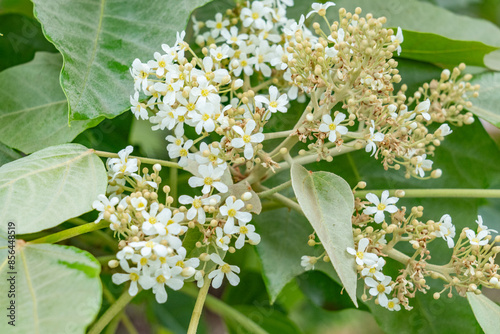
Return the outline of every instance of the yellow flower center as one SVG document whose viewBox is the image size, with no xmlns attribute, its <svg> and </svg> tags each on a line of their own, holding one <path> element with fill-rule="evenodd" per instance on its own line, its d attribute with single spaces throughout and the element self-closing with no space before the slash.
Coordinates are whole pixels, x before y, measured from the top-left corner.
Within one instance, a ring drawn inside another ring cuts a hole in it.
<svg viewBox="0 0 500 334">
<path fill-rule="evenodd" d="M 144 208 L 145 206 L 146 205 L 142 202 L 139 202 L 138 207 L 139 208 Z"/>
<path fill-rule="evenodd" d="M 216 57 L 217 55 L 217 59 L 222 59 L 223 58 L 223 54 L 220 52 L 218 53 L 217 53 Z"/>
<path fill-rule="evenodd" d="M 245 226 L 241 226 L 240 229 L 240 234 L 247 234 L 248 232 L 248 228 Z"/>
<path fill-rule="evenodd" d="M 159 259 L 161 264 L 165 264 L 166 262 L 166 258 L 164 257 L 160 257 Z"/>
<path fill-rule="evenodd" d="M 217 22 L 216 25 L 216 29 L 222 29 L 222 27 L 223 27 L 221 22 Z"/>
<path fill-rule="evenodd" d="M 373 267 L 369 269 L 369 271 L 372 275 L 373 274 L 376 272 L 376 268 L 374 267 Z"/>
<path fill-rule="evenodd" d="M 140 263 L 143 267 L 144 266 L 148 263 L 148 259 L 146 258 L 141 258 Z"/>
<path fill-rule="evenodd" d="M 381 211 L 385 210 L 386 206 L 385 204 L 381 203 L 377 205 L 377 209 Z"/>
<path fill-rule="evenodd" d="M 181 149 L 180 152 L 180 156 L 183 157 L 187 156 L 188 154 L 187 150 L 185 149 Z"/>
<path fill-rule="evenodd" d="M 208 89 L 203 89 L 201 90 L 201 94 L 203 97 L 207 97 L 209 94 L 209 93 Z"/>
<path fill-rule="evenodd" d="M 206 177 L 204 180 L 204 184 L 207 185 L 212 185 L 213 183 L 213 179 L 210 177 Z"/>
<path fill-rule="evenodd" d="M 255 20 L 257 20 L 259 17 L 259 13 L 257 12 L 253 12 L 252 14 L 252 18 Z"/>
<path fill-rule="evenodd" d="M 130 280 L 133 281 L 138 281 L 139 279 L 139 275 L 136 273 L 130 273 Z"/>
<path fill-rule="evenodd" d="M 183 261 L 181 260 L 180 260 L 176 262 L 176 266 L 178 266 L 182 268 L 184 268 L 185 265 Z"/>
<path fill-rule="evenodd" d="M 159 275 L 156 279 L 156 281 L 160 284 L 162 284 L 166 282 L 166 278 L 162 275 Z"/>
<path fill-rule="evenodd" d="M 175 118 L 174 114 L 172 113 L 174 112 L 169 112 L 168 115 L 170 118 Z"/>
<path fill-rule="evenodd" d="M 236 43 L 238 39 L 236 38 L 238 37 L 231 37 L 231 41 L 234 43 Z"/>
<path fill-rule="evenodd" d="M 363 259 L 364 257 L 364 253 L 359 251 L 356 253 L 356 255 L 359 259 Z"/>
<path fill-rule="evenodd" d="M 236 215 L 237 211 L 233 208 L 233 209 L 228 210 L 228 216 L 230 217 L 234 217 Z"/>
<path fill-rule="evenodd" d="M 201 207 L 202 205 L 202 203 L 200 199 L 194 199 L 193 202 L 193 207 L 197 209 Z"/>
<path fill-rule="evenodd" d="M 166 64 L 164 60 L 161 60 L 158 62 L 158 66 L 162 68 L 163 68 L 167 65 Z"/>
<path fill-rule="evenodd" d="M 332 123 L 330 125 L 329 123 L 329 128 L 332 132 L 333 131 L 336 129 L 336 124 Z"/>
<path fill-rule="evenodd" d="M 167 225 L 170 225 L 175 223 L 174 220 L 171 219 L 167 221 Z"/>
<path fill-rule="evenodd" d="M 214 154 L 210 154 L 208 158 L 209 160 L 209 161 L 213 162 L 217 161 L 218 157 Z"/>
<path fill-rule="evenodd" d="M 150 224 L 154 225 L 155 223 L 156 225 L 157 219 L 154 217 L 150 217 L 148 220 Z"/>
<path fill-rule="evenodd" d="M 275 101 L 271 101 L 273 102 L 270 102 L 269 106 L 273 108 L 276 108 L 278 105 L 279 104 Z"/>
<path fill-rule="evenodd" d="M 152 248 L 154 247 L 154 243 L 152 241 L 148 241 L 145 245 L 145 247 Z"/>
<path fill-rule="evenodd" d="M 394 308 L 395 304 L 393 301 L 389 301 L 388 304 L 388 308 L 390 309 Z"/>
<path fill-rule="evenodd" d="M 383 284 L 378 284 L 377 286 L 377 290 L 380 294 L 381 293 L 385 292 L 386 288 Z"/>
<path fill-rule="evenodd" d="M 241 60 L 241 65 L 242 67 L 246 67 L 248 64 L 249 63 L 245 60 Z"/>
<path fill-rule="evenodd" d="M 251 139 L 250 135 L 244 135 L 242 138 L 245 143 L 250 143 Z"/>
<path fill-rule="evenodd" d="M 259 55 L 258 58 L 258 63 L 263 63 L 264 61 L 264 56 L 263 55 Z"/>
<path fill-rule="evenodd" d="M 182 80 L 184 80 L 184 74 L 182 73 L 179 74 L 179 79 Z"/>
<path fill-rule="evenodd" d="M 175 91 L 174 90 L 174 89 L 172 85 L 168 85 L 167 90 L 171 92 Z"/>
<path fill-rule="evenodd" d="M 186 107 L 188 111 L 193 111 L 195 108 L 195 104 L 193 103 L 188 103 Z"/>
<path fill-rule="evenodd" d="M 231 270 L 231 269 L 229 265 L 228 264 L 224 264 L 221 268 L 221 271 L 226 274 L 232 271 Z"/>
<path fill-rule="evenodd" d="M 475 243 L 478 244 L 479 243 L 479 239 L 477 238 L 473 238 L 471 241 L 471 243 Z"/>
<path fill-rule="evenodd" d="M 180 146 L 182 144 L 182 140 L 180 139 L 176 139 L 174 143 L 176 144 L 174 145 Z"/>
<path fill-rule="evenodd" d="M 184 122 L 185 120 L 185 116 L 182 115 L 178 116 L 179 123 L 180 122 Z"/>
<path fill-rule="evenodd" d="M 202 117 L 203 122 L 204 121 L 207 121 L 210 117 L 208 114 L 204 114 Z"/>
</svg>

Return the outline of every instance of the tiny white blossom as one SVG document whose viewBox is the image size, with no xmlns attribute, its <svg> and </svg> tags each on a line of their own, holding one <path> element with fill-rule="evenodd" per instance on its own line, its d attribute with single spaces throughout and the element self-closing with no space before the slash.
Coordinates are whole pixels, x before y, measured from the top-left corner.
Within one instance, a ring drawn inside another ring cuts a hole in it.
<svg viewBox="0 0 500 334">
<path fill-rule="evenodd" d="M 493 229 L 489 229 L 488 226 L 487 226 L 483 224 L 483 220 L 481 215 L 478 215 L 478 219 L 475 221 L 481 229 L 481 230 L 485 230 L 491 232 L 497 233 L 499 232 Z"/>
<path fill-rule="evenodd" d="M 423 156 L 417 156 L 416 158 L 415 173 L 419 175 L 420 177 L 424 177 L 425 175 L 425 170 L 429 170 L 432 169 L 432 164 L 434 163 L 430 159 L 426 159 L 426 154 L 421 155 Z"/>
<path fill-rule="evenodd" d="M 214 38 L 218 37 L 220 33 L 225 31 L 230 22 L 229 21 L 228 19 L 223 20 L 223 17 L 221 13 L 217 13 L 215 16 L 215 21 L 211 20 L 207 20 L 206 22 L 206 26 L 211 29 L 211 34 Z"/>
<path fill-rule="evenodd" d="M 131 175 L 135 174 L 138 170 L 138 160 L 134 158 L 129 158 L 130 152 L 131 154 L 134 148 L 130 145 L 123 149 L 118 152 L 118 158 L 114 158 L 108 159 L 107 164 L 109 169 L 113 174 L 112 181 L 115 177 L 125 175 Z"/>
<path fill-rule="evenodd" d="M 399 299 L 397 298 L 393 298 L 388 300 L 386 308 L 391 311 L 400 311 L 401 308 Z"/>
<path fill-rule="evenodd" d="M 226 200 L 224 205 L 220 207 L 219 211 L 222 216 L 227 218 L 224 228 L 224 232 L 227 234 L 232 234 L 235 228 L 235 218 L 238 222 L 247 223 L 252 219 L 252 214 L 248 212 L 238 211 L 245 207 L 244 201 L 238 199 L 234 202 L 233 196 L 229 196 Z"/>
<path fill-rule="evenodd" d="M 178 162 L 179 166 L 184 167 L 186 167 L 188 163 L 188 159 L 194 154 L 190 153 L 189 152 L 190 147 L 191 148 L 193 144 L 193 140 L 188 140 L 183 144 L 185 145 L 172 145 L 168 151 L 170 158 L 180 158 Z"/>
<path fill-rule="evenodd" d="M 165 266 L 163 266 L 154 272 L 153 277 L 147 276 L 143 276 L 141 279 L 141 285 L 146 289 L 152 288 L 158 303 L 166 303 L 168 295 L 166 291 L 165 286 L 167 286 L 174 290 L 179 290 L 184 286 L 184 281 L 178 278 L 177 278 L 182 270 L 178 267 L 171 269 Z"/>
<path fill-rule="evenodd" d="M 146 105 L 143 103 L 139 102 L 139 92 L 135 91 L 134 96 L 130 96 L 130 103 L 132 106 L 131 110 L 136 118 L 137 119 L 142 118 L 140 119 L 147 120 L 148 118 L 148 113 L 146 109 Z"/>
<path fill-rule="evenodd" d="M 187 211 L 186 216 L 187 219 L 190 220 L 197 218 L 200 223 L 205 223 L 206 215 L 205 210 L 204 212 L 203 206 L 208 205 L 216 205 L 220 200 L 220 195 L 213 195 L 209 197 L 205 198 L 201 198 L 201 196 L 195 196 L 194 198 L 186 195 L 181 195 L 179 198 L 179 202 L 186 205 L 191 204 L 191 208 Z"/>
<path fill-rule="evenodd" d="M 142 211 L 146 209 L 147 205 L 147 200 L 143 197 L 142 196 L 140 197 L 131 198 L 131 205 L 138 211 Z"/>
<path fill-rule="evenodd" d="M 375 214 L 374 219 L 375 223 L 380 223 L 384 220 L 385 216 L 384 215 L 384 211 L 392 214 L 398 211 L 398 208 L 394 204 L 400 200 L 396 197 L 389 197 L 389 191 L 385 189 L 382 193 L 380 201 L 375 194 L 371 193 L 367 193 L 366 197 L 371 203 L 376 205 L 373 207 L 368 207 L 364 209 L 363 213 L 369 215 Z"/>
<path fill-rule="evenodd" d="M 371 156 L 372 156 L 376 153 L 377 149 L 377 145 L 374 143 L 384 140 L 384 134 L 379 132 L 375 133 L 374 134 L 375 129 L 375 125 L 373 119 L 371 122 L 372 125 L 369 130 L 370 132 L 370 136 L 367 140 L 367 144 L 365 148 L 366 153 L 367 152 L 372 152 Z"/>
<path fill-rule="evenodd" d="M 112 275 L 112 279 L 113 283 L 119 285 L 125 282 L 130 281 L 130 286 L 128 291 L 131 296 L 135 296 L 138 292 L 138 283 L 141 277 L 143 276 L 141 272 L 138 268 L 130 268 L 128 262 L 125 260 L 120 261 L 120 267 L 128 274 L 120 273 L 116 273 Z"/>
<path fill-rule="evenodd" d="M 307 256 L 306 255 L 301 257 L 301 265 L 306 271 L 313 270 L 314 270 L 314 266 L 317 262 L 317 257 Z"/>
<path fill-rule="evenodd" d="M 365 252 L 367 247 L 369 243 L 369 239 L 365 238 L 362 238 L 358 243 L 358 247 L 357 251 L 354 249 L 350 247 L 347 248 L 347 252 L 352 255 L 356 256 L 356 263 L 359 265 L 366 265 L 370 266 L 375 264 L 378 260 L 378 256 L 375 254 L 367 252 Z"/>
<path fill-rule="evenodd" d="M 248 35 L 246 34 L 239 34 L 239 29 L 235 26 L 234 26 L 229 29 L 231 30 L 222 30 L 221 35 L 225 38 L 225 42 L 230 45 L 233 44 L 239 45 L 243 43 L 248 39 Z"/>
<path fill-rule="evenodd" d="M 259 95 L 255 97 L 255 101 L 259 103 L 263 103 L 267 105 L 270 112 L 275 113 L 279 111 L 286 114 L 287 110 L 286 106 L 288 103 L 288 99 L 286 93 L 280 95 L 277 87 L 272 85 L 269 89 L 269 99 L 263 96 Z"/>
<path fill-rule="evenodd" d="M 486 230 L 482 230 L 477 234 L 473 231 L 469 229 L 465 231 L 471 245 L 475 245 L 482 246 L 488 244 L 488 239 L 486 238 L 489 234 L 490 233 Z"/>
<path fill-rule="evenodd" d="M 448 124 L 445 123 L 441 125 L 435 132 L 440 131 L 440 135 L 443 137 L 444 137 L 452 133 L 453 132 L 450 128 Z"/>
<path fill-rule="evenodd" d="M 347 134 L 348 130 L 346 126 L 339 125 L 346 117 L 346 115 L 342 113 L 338 113 L 333 122 L 330 115 L 328 114 L 322 116 L 322 122 L 319 127 L 319 131 L 323 132 L 328 133 L 328 138 L 330 142 L 335 142 L 337 139 L 337 131 L 341 135 Z"/>
<path fill-rule="evenodd" d="M 230 265 L 226 263 L 222 260 L 218 254 L 215 253 L 210 255 L 212 261 L 220 266 L 219 268 L 211 272 L 208 276 L 209 280 L 213 278 L 212 285 L 213 288 L 219 288 L 222 284 L 224 276 L 228 279 L 229 283 L 234 286 L 238 285 L 241 279 L 235 274 L 240 273 L 240 268 L 234 265 Z"/>
<path fill-rule="evenodd" d="M 243 130 L 240 126 L 233 126 L 232 128 L 241 138 L 233 138 L 231 141 L 231 145 L 236 148 L 244 147 L 244 157 L 249 160 L 253 158 L 254 154 L 253 144 L 261 143 L 264 139 L 264 134 L 260 133 L 252 134 L 256 126 L 256 122 L 253 120 L 248 121 Z"/>
<path fill-rule="evenodd" d="M 216 227 L 215 232 L 216 232 L 216 236 L 215 241 L 216 241 L 216 245 L 224 251 L 227 251 L 229 247 L 230 240 L 229 236 L 225 235 L 221 227 Z"/>
<path fill-rule="evenodd" d="M 426 101 L 421 102 L 416 106 L 415 111 L 416 113 L 420 113 L 423 117 L 425 120 L 429 121 L 431 118 L 430 114 L 428 112 L 430 108 L 430 100 L 428 99 L 424 100 Z"/>
<path fill-rule="evenodd" d="M 265 22 L 264 18 L 271 10 L 270 8 L 265 6 L 262 1 L 253 1 L 250 8 L 245 7 L 241 11 L 240 18 L 242 21 L 244 27 L 248 27 L 252 25 L 257 29 L 263 29 L 265 26 Z"/>
<path fill-rule="evenodd" d="M 224 193 L 228 192 L 228 187 L 224 183 L 220 182 L 220 180 L 225 170 L 220 167 L 215 168 L 211 165 L 201 165 L 198 167 L 198 171 L 201 177 L 196 176 L 192 176 L 188 181 L 189 185 L 194 188 L 198 187 L 203 186 L 202 191 L 203 194 L 207 194 L 211 191 L 212 187 L 216 188 L 219 192 Z"/>
<path fill-rule="evenodd" d="M 397 41 L 399 44 L 396 50 L 398 54 L 399 57 L 400 55 L 402 50 L 400 45 L 403 43 L 404 39 L 402 31 L 403 30 L 399 27 L 398 26 L 397 32 L 395 36 L 393 35 L 391 36 L 391 40 L 392 42 Z"/>
<path fill-rule="evenodd" d="M 362 276 L 367 277 L 374 277 L 379 280 L 383 280 L 385 276 L 384 275 L 381 271 L 386 262 L 384 258 L 380 257 L 379 257 L 377 261 L 377 262 L 362 269 L 361 274 Z"/>
<path fill-rule="evenodd" d="M 326 14 L 326 9 L 327 9 L 332 6 L 336 6 L 334 2 L 326 2 L 325 4 L 319 3 L 314 3 L 310 6 L 314 9 L 308 13 L 306 17 L 307 18 L 312 15 L 312 14 L 317 13 L 322 16 L 325 16 Z"/>
<path fill-rule="evenodd" d="M 437 223 L 439 227 L 439 231 L 436 231 L 435 233 L 437 237 L 442 237 L 447 243 L 449 248 L 453 248 L 454 246 L 454 242 L 453 238 L 455 237 L 455 227 L 452 223 L 452 219 L 450 215 L 446 214 L 441 217 L 441 218 L 439 222 Z"/>
<path fill-rule="evenodd" d="M 248 238 L 250 244 L 253 245 L 259 244 L 261 239 L 260 235 L 255 232 L 255 226 L 250 224 L 247 225 L 246 222 L 239 220 L 239 225 L 238 227 L 234 227 L 233 233 L 235 233 L 239 234 L 239 235 L 235 243 L 235 247 L 236 249 L 240 249 L 244 246 L 246 238 Z"/>
<path fill-rule="evenodd" d="M 92 207 L 96 210 L 100 212 L 97 219 L 96 218 L 95 223 L 99 223 L 103 218 L 104 212 L 113 208 L 118 204 L 119 200 L 119 198 L 115 197 L 108 199 L 105 195 L 101 194 L 97 196 L 98 200 L 93 201 Z"/>
<path fill-rule="evenodd" d="M 377 281 L 370 277 L 365 277 L 365 284 L 370 287 L 369 291 L 370 295 L 374 296 L 378 296 L 378 300 L 380 305 L 387 308 L 388 302 L 387 293 L 388 295 L 392 291 L 392 287 L 388 286 L 391 281 L 391 276 L 385 276 L 383 280 Z"/>
</svg>

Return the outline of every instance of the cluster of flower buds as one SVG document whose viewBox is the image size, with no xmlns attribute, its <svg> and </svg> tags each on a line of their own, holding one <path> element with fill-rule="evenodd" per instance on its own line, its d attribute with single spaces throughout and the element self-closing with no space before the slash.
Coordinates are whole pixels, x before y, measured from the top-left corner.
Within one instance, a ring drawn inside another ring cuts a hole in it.
<svg viewBox="0 0 500 334">
<path fill-rule="evenodd" d="M 479 286 L 500 289 L 499 265 L 495 263 L 496 256 L 500 251 L 500 246 L 495 246 L 494 243 L 500 243 L 500 236 L 492 237 L 491 233 L 498 233 L 483 224 L 482 217 L 478 215 L 477 232 L 465 227 L 455 245 L 456 229 L 449 214 L 444 214 L 438 222 L 431 220 L 424 222 L 419 219 L 423 216 L 423 206 L 413 207 L 408 216 L 405 207 L 398 208 L 396 204 L 400 198 L 390 196 L 386 189 L 379 198 L 373 193 L 366 194 L 366 200 L 356 197 L 355 212 L 352 218 L 353 232 L 356 248 L 347 248 L 347 252 L 354 256 L 358 273 L 364 281 L 365 292 L 361 297 L 365 301 L 375 297 L 377 304 L 390 310 L 411 309 L 410 300 L 418 292 L 427 293 L 430 288 L 426 281 L 427 277 L 444 280 L 445 284 L 442 291 L 432 294 L 438 300 L 443 292 L 448 291 L 448 297 L 452 297 L 453 287 L 462 297 L 467 292 L 481 293 Z M 430 263 L 431 257 L 427 244 L 440 238 L 454 251 L 448 264 L 444 265 L 434 265 Z M 385 257 L 389 257 L 405 265 L 398 276 L 393 279 L 382 272 L 385 263 Z M 394 248 L 400 242 L 408 242 L 416 252 L 410 257 L 400 252 Z M 302 256 L 301 265 L 307 270 L 314 269 L 314 264 L 322 257 Z M 312 246 L 319 244 L 311 234 L 308 244 Z M 398 196 L 404 196 L 403 192 L 399 190 Z M 389 236 L 390 240 L 385 239 Z"/>
<path fill-rule="evenodd" d="M 109 184 L 106 195 L 99 195 L 93 206 L 99 213 L 96 223 L 102 220 L 110 222 L 110 227 L 119 239 L 119 251 L 116 255 L 117 260 L 110 261 L 109 265 L 113 268 L 120 266 L 125 273 L 115 273 L 112 278 L 114 283 L 119 284 L 130 281 L 129 294 L 135 295 L 139 288 L 152 290 L 158 302 L 163 303 L 167 300 L 166 286 L 176 290 L 181 288 L 186 280 L 196 280 L 199 287 L 203 285 L 206 274 L 212 281 L 212 286 L 216 288 L 221 286 L 223 278 L 227 277 L 229 283 L 235 285 L 239 283 L 239 267 L 225 263 L 222 259 L 227 251 L 232 252 L 243 247 L 245 243 L 256 244 L 260 242 L 260 236 L 255 232 L 255 228 L 251 223 L 252 213 L 260 203 L 254 193 L 241 186 L 230 186 L 234 194 L 240 194 L 239 198 L 227 195 L 223 202 L 221 195 L 211 195 L 213 188 L 217 189 L 216 180 L 210 185 L 205 184 L 209 191 L 194 197 L 183 195 L 178 198 L 178 202 L 187 206 L 173 207 L 174 198 L 169 196 L 170 190 L 169 186 L 164 186 L 165 203 L 160 203 L 158 190 L 162 179 L 158 176 L 162 166 L 154 164 L 152 174 L 144 167 L 142 176 L 137 173 L 140 167 L 139 160 L 129 156 L 133 149 L 129 146 L 118 153 L 118 158 L 107 159 Z M 193 249 L 189 253 L 183 245 L 183 236 L 192 233 L 197 237 L 196 230 L 200 236 Z M 194 177 L 189 180 L 193 186 L 197 186 L 201 178 Z M 200 165 L 208 169 L 213 166 Z"/>
</svg>

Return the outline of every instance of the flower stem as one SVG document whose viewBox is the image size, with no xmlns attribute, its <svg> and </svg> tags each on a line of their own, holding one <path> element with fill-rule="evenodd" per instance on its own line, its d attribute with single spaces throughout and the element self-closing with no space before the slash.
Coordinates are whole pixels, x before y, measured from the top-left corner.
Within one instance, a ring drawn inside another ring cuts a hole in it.
<svg viewBox="0 0 500 334">
<path fill-rule="evenodd" d="M 291 136 L 289 135 L 293 133 L 293 130 L 289 130 L 285 131 L 273 132 L 268 133 L 264 133 L 265 140 L 280 138 Z"/>
<path fill-rule="evenodd" d="M 87 334 L 100 334 L 102 331 L 120 311 L 126 307 L 126 306 L 134 297 L 129 294 L 128 289 L 126 289 L 122 295 L 117 299 L 115 303 L 110 306 L 106 311 L 94 324 Z"/>
<path fill-rule="evenodd" d="M 289 208 L 294 210 L 303 215 L 304 215 L 303 211 L 298 203 L 290 199 L 285 196 L 275 192 L 271 194 L 270 193 L 269 197 Z M 261 193 L 266 192 L 270 192 L 275 188 L 271 189 L 270 189 L 259 184 L 254 184 L 254 189 L 261 192 Z"/>
<path fill-rule="evenodd" d="M 238 311 L 217 298 L 210 295 L 206 295 L 205 305 L 207 309 L 208 309 L 214 313 L 224 317 L 230 318 L 247 331 L 251 333 L 258 334 L 268 334 L 268 333 L 248 317 Z M 193 297 L 199 295 L 197 290 L 194 286 L 190 285 L 185 285 L 181 291 Z"/>
<path fill-rule="evenodd" d="M 137 330 L 134 326 L 132 322 L 129 318 L 125 312 L 122 312 L 120 318 L 123 324 L 129 333 L 130 334 L 139 334 Z M 103 287 L 103 292 L 104 296 L 109 303 L 112 304 L 116 301 L 114 297 L 110 291 L 104 286 Z"/>
<path fill-rule="evenodd" d="M 163 166 L 175 168 L 179 169 L 183 168 L 176 163 L 175 162 L 156 159 L 147 158 L 135 156 L 129 156 L 129 158 L 134 158 L 139 160 L 143 163 L 154 165 L 155 164 L 159 164 Z M 97 155 L 101 157 L 114 158 L 119 158 L 118 154 L 114 153 L 101 151 L 93 150 L 93 152 Z"/>
<path fill-rule="evenodd" d="M 423 197 L 432 198 L 447 198 L 500 198 L 500 189 L 401 189 L 405 193 L 404 197 L 413 198 Z M 364 197 L 368 193 L 373 193 L 378 196 L 382 195 L 383 190 L 357 190 L 354 194 L 358 197 Z M 390 194 L 394 195 L 397 189 L 389 190 Z"/>
<path fill-rule="evenodd" d="M 277 186 L 273 188 L 267 190 L 261 191 L 263 192 L 258 193 L 259 198 L 265 198 L 270 196 L 280 191 L 288 188 L 292 185 L 292 181 L 290 180 L 284 183 Z"/>
<path fill-rule="evenodd" d="M 101 221 L 100 223 L 89 223 L 71 228 L 42 237 L 28 242 L 28 243 L 32 244 L 43 243 L 55 243 L 83 234 L 101 229 L 109 226 L 109 223 L 105 221 Z"/>
<path fill-rule="evenodd" d="M 199 291 L 194 308 L 192 314 L 188 329 L 188 334 L 196 334 L 199 322 L 208 292 L 211 283 L 211 279 L 205 278 L 204 284 Z"/>
</svg>

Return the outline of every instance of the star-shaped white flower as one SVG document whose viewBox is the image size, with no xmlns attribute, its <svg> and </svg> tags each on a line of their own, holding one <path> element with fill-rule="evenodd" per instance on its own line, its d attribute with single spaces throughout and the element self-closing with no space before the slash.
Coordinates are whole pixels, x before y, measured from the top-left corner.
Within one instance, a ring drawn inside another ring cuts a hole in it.
<svg viewBox="0 0 500 334">
<path fill-rule="evenodd" d="M 288 99 L 286 93 L 280 95 L 277 87 L 272 85 L 269 89 L 269 99 L 263 96 L 259 95 L 255 97 L 255 102 L 266 104 L 268 108 L 271 113 L 275 113 L 279 111 L 286 114 L 287 110 L 286 106 L 288 103 Z"/>
<path fill-rule="evenodd" d="M 208 165 L 201 165 L 198 167 L 198 171 L 201 177 L 196 176 L 192 176 L 188 181 L 189 185 L 194 188 L 198 187 L 203 186 L 202 191 L 203 194 L 208 194 L 211 190 L 213 186 L 216 189 L 221 193 L 227 193 L 228 189 L 227 185 L 226 185 L 220 181 L 225 170 L 220 167 L 215 168 L 210 164 Z"/>
<path fill-rule="evenodd" d="M 424 100 L 426 101 L 421 102 L 416 106 L 415 111 L 417 114 L 420 113 L 422 115 L 425 120 L 429 121 L 431 118 L 430 114 L 428 112 L 430 108 L 430 100 L 428 99 Z"/>
<path fill-rule="evenodd" d="M 240 249 L 244 246 L 246 238 L 248 238 L 250 244 L 253 245 L 260 243 L 261 238 L 259 234 L 255 233 L 255 226 L 250 224 L 247 225 L 246 222 L 244 222 L 240 220 L 239 222 L 239 226 L 235 226 L 233 232 L 234 233 L 239 234 L 239 235 L 235 243 L 235 247 L 236 249 Z"/>
<path fill-rule="evenodd" d="M 485 230 L 491 232 L 498 233 L 498 231 L 493 229 L 489 229 L 488 226 L 487 226 L 483 224 L 483 220 L 481 215 L 478 215 L 478 219 L 475 221 L 481 229 L 481 230 Z"/>
<path fill-rule="evenodd" d="M 366 252 L 366 248 L 368 247 L 369 243 L 369 239 L 365 238 L 362 238 L 358 243 L 358 247 L 357 251 L 354 249 L 350 247 L 347 248 L 347 252 L 352 255 L 356 256 L 356 263 L 359 265 L 366 265 L 371 266 L 378 262 L 378 257 L 377 255 L 372 253 Z"/>
<path fill-rule="evenodd" d="M 432 168 L 433 161 L 429 159 L 426 159 L 426 154 L 421 155 L 423 156 L 417 156 L 416 159 L 417 160 L 415 166 L 415 173 L 421 177 L 425 177 L 425 171 L 427 170 L 431 170 Z"/>
<path fill-rule="evenodd" d="M 209 197 L 205 198 L 198 196 L 193 197 L 185 195 L 181 195 L 179 198 L 179 202 L 186 205 L 191 204 L 191 208 L 187 211 L 186 216 L 187 220 L 192 220 L 196 218 L 200 223 L 204 224 L 206 219 L 206 214 L 202 206 L 208 205 L 215 206 L 221 199 L 219 195 L 213 195 Z"/>
<path fill-rule="evenodd" d="M 385 211 L 392 214 L 398 211 L 398 208 L 394 205 L 399 199 L 396 197 L 389 197 L 389 190 L 384 190 L 379 201 L 378 197 L 372 193 L 367 193 L 366 197 L 371 203 L 376 205 L 373 207 L 368 207 L 364 209 L 363 213 L 369 215 L 375 214 L 374 219 L 375 223 L 381 223 L 385 217 L 384 213 Z"/>
<path fill-rule="evenodd" d="M 312 15 L 312 14 L 317 13 L 321 16 L 325 16 L 326 14 L 326 9 L 327 9 L 332 6 L 336 6 L 334 2 L 327 2 L 323 4 L 321 3 L 313 3 L 311 6 L 313 10 L 308 13 L 306 17 L 307 18 Z"/>
<path fill-rule="evenodd" d="M 138 284 L 139 280 L 143 275 L 139 268 L 130 268 L 128 262 L 125 260 L 122 261 L 120 261 L 120 267 L 128 274 L 120 273 L 116 273 L 112 275 L 112 279 L 113 283 L 119 285 L 125 282 L 130 281 L 130 286 L 128 291 L 131 296 L 135 296 L 138 292 Z"/>
<path fill-rule="evenodd" d="M 377 149 L 377 145 L 374 143 L 384 140 L 384 134 L 379 132 L 375 133 L 375 125 L 373 120 L 370 121 L 372 125 L 369 130 L 370 132 L 370 136 L 367 140 L 367 144 L 365 148 L 366 153 L 367 152 L 372 152 L 371 156 L 372 156 L 376 153 Z"/>
<path fill-rule="evenodd" d="M 398 56 L 400 56 L 402 49 L 400 45 L 403 43 L 404 39 L 402 31 L 403 30 L 399 27 L 398 27 L 396 35 L 392 35 L 391 37 L 391 41 L 393 42 L 397 41 L 399 44 L 396 50 L 398 54 Z"/>
<path fill-rule="evenodd" d="M 345 120 L 346 115 L 342 113 L 338 113 L 333 121 L 329 114 L 322 116 L 322 122 L 319 127 L 319 131 L 326 133 L 328 133 L 328 138 L 330 142 L 335 142 L 337 139 L 337 133 L 344 136 L 348 131 L 347 127 L 338 124 Z"/>
<path fill-rule="evenodd" d="M 316 257 L 304 255 L 304 256 L 301 257 L 301 265 L 306 271 L 313 270 L 314 270 L 314 266 L 317 262 L 317 258 Z"/>
<path fill-rule="evenodd" d="M 477 234 L 473 231 L 469 229 L 465 231 L 471 245 L 474 245 L 483 246 L 489 243 L 487 237 L 490 233 L 486 230 L 482 230 Z"/>
<path fill-rule="evenodd" d="M 240 273 L 240 268 L 234 265 L 230 265 L 226 263 L 222 260 L 218 254 L 215 253 L 210 255 L 211 260 L 215 263 L 219 265 L 219 268 L 211 272 L 208 276 L 209 280 L 213 278 L 212 285 L 213 288 L 219 288 L 222 284 L 224 276 L 228 279 L 229 283 L 234 286 L 238 285 L 241 279 L 235 274 Z"/>
<path fill-rule="evenodd" d="M 234 125 L 232 128 L 241 138 L 233 138 L 231 141 L 231 145 L 236 148 L 244 147 L 244 157 L 249 160 L 253 158 L 254 152 L 253 145 L 262 142 L 264 139 L 264 134 L 260 133 L 252 134 L 256 126 L 256 122 L 253 120 L 249 120 L 245 126 L 244 130 L 239 126 Z"/>
<path fill-rule="evenodd" d="M 378 296 L 378 300 L 380 305 L 387 308 L 388 302 L 387 295 L 393 290 L 389 285 L 391 281 L 391 276 L 385 276 L 383 280 L 377 281 L 370 277 L 365 277 L 365 284 L 370 287 L 369 291 L 370 295 L 374 296 Z"/>
<path fill-rule="evenodd" d="M 438 223 L 439 229 L 440 230 L 435 232 L 435 233 L 437 237 L 442 237 L 447 243 L 449 248 L 453 248 L 454 246 L 454 242 L 453 238 L 455 237 L 455 227 L 452 223 L 452 219 L 450 215 L 446 214 L 444 215 L 443 215 Z"/>
<path fill-rule="evenodd" d="M 226 200 L 224 205 L 220 207 L 219 211 L 222 216 L 227 218 L 224 228 L 224 232 L 227 234 L 233 234 L 235 227 L 235 218 L 239 222 L 248 223 L 252 218 L 251 213 L 247 212 L 240 211 L 245 205 L 243 201 L 238 199 L 234 202 L 233 196 L 229 196 Z"/>
</svg>

